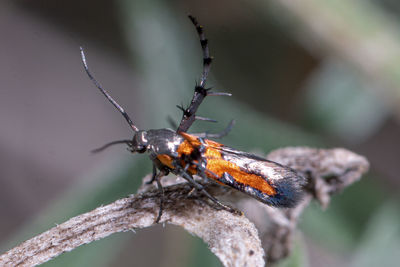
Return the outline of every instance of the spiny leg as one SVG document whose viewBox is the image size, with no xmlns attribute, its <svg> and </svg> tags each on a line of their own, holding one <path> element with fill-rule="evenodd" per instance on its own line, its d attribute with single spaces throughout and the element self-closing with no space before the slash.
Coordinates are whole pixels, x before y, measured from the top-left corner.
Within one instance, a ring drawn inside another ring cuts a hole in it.
<svg viewBox="0 0 400 267">
<path fill-rule="evenodd" d="M 211 133 L 206 132 L 204 133 L 194 133 L 193 135 L 198 137 L 201 138 L 211 138 L 218 139 L 227 136 L 232 129 L 235 123 L 235 120 L 231 120 L 227 127 L 222 131 L 218 133 L 213 134 Z"/>
<path fill-rule="evenodd" d="M 198 33 L 203 54 L 203 70 L 201 79 L 199 85 L 200 87 L 204 87 L 211 66 L 212 58 L 209 54 L 208 40 L 205 37 L 203 29 L 203 26 L 200 25 L 195 17 L 188 15 L 189 19 L 191 20 L 193 24 L 196 28 L 197 33 Z"/>
<path fill-rule="evenodd" d="M 217 121 L 213 119 L 205 117 L 195 115 L 194 113 L 193 116 L 193 122 L 194 120 L 198 120 L 212 122 L 216 123 Z M 183 112 L 184 116 L 186 115 L 184 114 L 191 115 L 188 112 L 188 111 L 190 107 L 186 108 L 185 108 L 181 105 L 176 105 L 177 108 Z"/>
<path fill-rule="evenodd" d="M 205 37 L 202 26 L 198 22 L 196 18 L 190 15 L 189 14 L 189 18 L 192 22 L 196 28 L 200 41 L 202 49 L 203 55 L 203 69 L 201 78 L 199 84 L 196 84 L 194 94 L 190 104 L 188 108 L 178 107 L 183 110 L 183 115 L 180 123 L 178 127 L 177 132 L 187 132 L 187 131 L 196 119 L 206 119 L 201 117 L 196 117 L 195 113 L 202 102 L 207 95 L 225 95 L 229 96 L 232 95 L 228 93 L 210 92 L 210 88 L 205 88 L 205 85 L 211 65 L 212 58 L 209 54 L 208 41 Z"/>
</svg>

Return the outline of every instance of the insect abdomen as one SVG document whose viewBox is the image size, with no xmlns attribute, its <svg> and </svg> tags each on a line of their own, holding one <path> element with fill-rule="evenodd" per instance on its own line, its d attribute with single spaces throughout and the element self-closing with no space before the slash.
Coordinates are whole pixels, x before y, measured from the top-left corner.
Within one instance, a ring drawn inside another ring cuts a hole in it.
<svg viewBox="0 0 400 267">
<path fill-rule="evenodd" d="M 254 155 L 232 149 L 216 142 L 207 139 L 201 141 L 195 136 L 185 133 L 179 133 L 184 137 L 185 141 L 179 146 L 178 151 L 180 156 L 185 155 L 190 158 L 191 153 L 202 151 L 194 161 L 203 161 L 206 163 L 204 172 L 208 178 L 212 179 L 220 183 L 234 188 L 253 197 L 262 202 L 272 206 L 289 208 L 295 206 L 302 197 L 305 180 L 302 176 L 290 168 Z"/>
</svg>

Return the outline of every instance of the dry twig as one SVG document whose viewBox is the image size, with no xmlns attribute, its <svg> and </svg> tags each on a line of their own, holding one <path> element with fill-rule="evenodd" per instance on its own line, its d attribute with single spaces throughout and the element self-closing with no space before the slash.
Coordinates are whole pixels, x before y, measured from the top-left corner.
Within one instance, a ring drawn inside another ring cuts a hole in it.
<svg viewBox="0 0 400 267">
<path fill-rule="evenodd" d="M 330 195 L 337 192 L 360 178 L 362 174 L 368 170 L 368 163 L 365 158 L 344 149 L 336 149 L 328 150 L 304 148 L 286 148 L 272 152 L 267 158 L 292 167 L 309 178 L 306 197 L 295 209 L 280 210 L 271 208 L 252 200 L 249 208 L 250 201 L 245 195 L 215 184 L 208 184 L 206 189 L 216 196 L 234 198 L 236 203 L 245 210 L 247 215 L 251 217 L 256 214 L 260 217 L 260 208 L 266 212 L 262 220 L 255 218 L 263 243 L 269 261 L 273 262 L 285 257 L 289 253 L 298 217 L 314 196 L 325 208 L 329 202 Z M 158 212 L 159 204 L 159 193 L 151 186 L 142 186 L 140 193 L 114 202 L 73 218 L 23 243 L 0 256 L 0 266 L 34 266 L 45 262 L 61 254 L 77 247 L 105 237 L 113 233 L 148 227 L 153 225 Z M 165 187 L 165 202 L 164 211 L 161 222 L 182 226 L 187 231 L 200 237 L 209 245 L 210 249 L 221 261 L 226 266 L 264 266 L 264 253 L 257 229 L 246 217 L 234 214 L 214 207 L 199 193 L 195 191 L 186 183 L 180 183 Z M 265 218 L 269 218 L 269 223 L 265 226 Z M 255 208 L 259 211 L 254 213 Z"/>
</svg>

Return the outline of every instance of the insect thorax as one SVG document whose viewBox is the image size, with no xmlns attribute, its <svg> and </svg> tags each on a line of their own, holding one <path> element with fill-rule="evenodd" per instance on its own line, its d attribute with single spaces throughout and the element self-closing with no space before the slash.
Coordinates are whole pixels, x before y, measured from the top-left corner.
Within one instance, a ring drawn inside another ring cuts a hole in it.
<svg viewBox="0 0 400 267">
<path fill-rule="evenodd" d="M 146 139 L 147 143 L 147 150 L 150 154 L 150 158 L 153 159 L 160 155 L 167 155 L 176 158 L 178 155 L 177 150 L 180 144 L 183 142 L 184 138 L 171 129 L 156 129 L 154 130 L 149 130 L 142 134 L 142 139 Z"/>
</svg>

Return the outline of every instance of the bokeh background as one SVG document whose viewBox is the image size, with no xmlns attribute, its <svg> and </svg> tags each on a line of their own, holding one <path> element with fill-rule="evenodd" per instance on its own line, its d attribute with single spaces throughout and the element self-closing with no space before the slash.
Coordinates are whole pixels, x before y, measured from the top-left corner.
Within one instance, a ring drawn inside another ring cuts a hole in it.
<svg viewBox="0 0 400 267">
<path fill-rule="evenodd" d="M 92 155 L 91 150 L 111 140 L 130 138 L 132 133 L 124 120 L 93 86 L 84 72 L 80 59 L 79 46 L 84 46 L 90 68 L 97 78 L 126 109 L 139 127 L 144 129 L 168 127 L 167 115 L 178 121 L 181 115 L 174 105 L 188 103 L 201 70 L 201 52 L 196 32 L 186 15 L 191 12 L 205 27 L 214 61 L 208 85 L 219 91 L 232 92 L 233 97 L 207 97 L 198 114 L 217 119 L 219 124 L 196 122 L 192 131 L 220 131 L 234 117 L 237 122 L 232 132 L 222 142 L 239 149 L 265 154 L 272 149 L 287 146 L 344 147 L 366 156 L 371 161 L 371 172 L 360 181 L 333 198 L 331 206 L 325 212 L 315 203 L 303 213 L 296 249 L 293 255 L 279 266 L 398 266 L 400 246 L 399 164 L 400 148 L 400 2 L 393 0 L 345 1 L 288 0 L 216 1 L 184 1 L 140 0 L 98 1 L 2 0 L 0 6 L 0 246 L 1 253 L 35 235 L 74 216 L 135 192 L 143 176 L 151 171 L 151 163 L 144 155 L 132 155 L 120 145 L 100 154 Z M 178 228 L 166 225 L 130 233 L 117 234 L 58 257 L 43 266 L 221 266 L 216 257 L 209 252 L 203 242 Z"/>
</svg>

